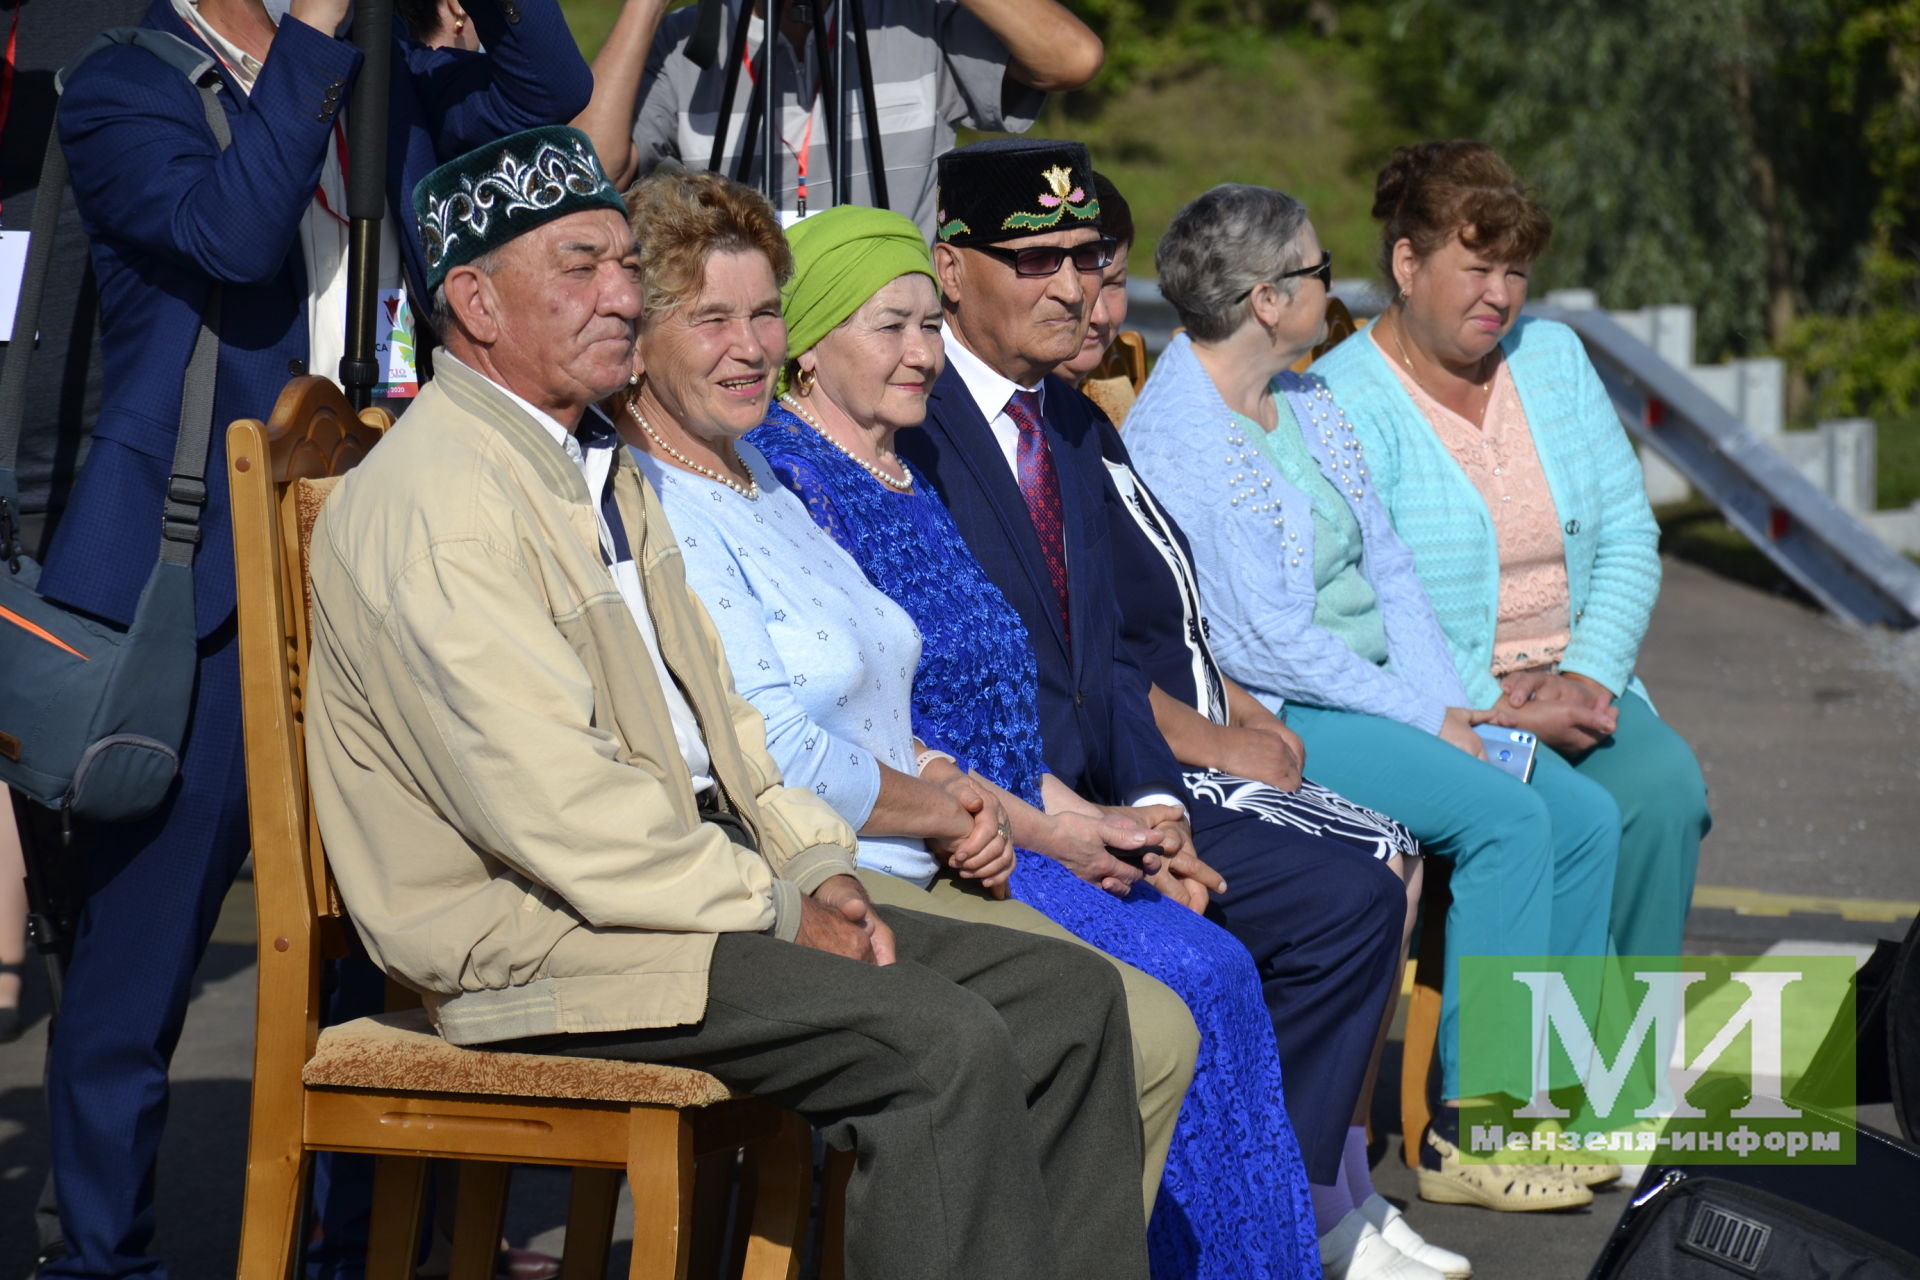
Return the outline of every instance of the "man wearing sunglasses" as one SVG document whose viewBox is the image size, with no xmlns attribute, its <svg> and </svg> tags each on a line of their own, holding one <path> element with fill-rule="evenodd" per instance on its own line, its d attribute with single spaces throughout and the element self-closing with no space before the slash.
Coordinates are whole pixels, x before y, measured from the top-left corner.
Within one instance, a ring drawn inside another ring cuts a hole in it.
<svg viewBox="0 0 1920 1280">
<path fill-rule="evenodd" d="M 1191 792 L 1153 714 L 1149 680 L 1122 639 L 1123 600 L 1139 598 L 1147 565 L 1118 562 L 1107 461 L 1127 465 L 1125 447 L 1097 407 L 1051 371 L 1078 353 L 1116 242 L 1103 237 L 1087 151 L 1077 143 L 1014 138 L 975 144 L 941 157 L 934 266 L 943 297 L 946 368 L 935 384 L 923 429 L 897 435 L 896 449 L 938 490 L 975 559 L 1023 620 L 1037 665 L 1040 727 L 1047 773 L 1083 798 L 1107 806 L 1129 806 L 1163 837 L 1154 887 L 1203 912 L 1247 946 L 1255 962 L 1280 1052 L 1289 1114 L 1311 1182 L 1334 1183 L 1346 1128 L 1397 958 L 1405 894 L 1396 875 L 1320 836 L 1268 823 Z"/>
</svg>

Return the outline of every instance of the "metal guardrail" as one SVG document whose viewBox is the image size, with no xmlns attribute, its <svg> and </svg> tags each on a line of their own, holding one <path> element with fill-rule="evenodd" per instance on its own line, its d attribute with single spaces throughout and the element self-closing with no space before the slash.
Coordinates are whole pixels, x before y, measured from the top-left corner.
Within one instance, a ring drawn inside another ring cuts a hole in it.
<svg viewBox="0 0 1920 1280">
<path fill-rule="evenodd" d="M 1580 335 L 1625 428 L 1655 451 L 1717 505 L 1729 521 L 1801 588 L 1832 612 L 1851 621 L 1906 629 L 1920 625 L 1920 567 L 1886 546 L 1857 519 L 1816 488 L 1762 438 L 1604 312 L 1535 305 L 1529 313 L 1565 323 Z"/>
<path fill-rule="evenodd" d="M 1534 303 L 1528 313 L 1565 323 L 1580 335 L 1625 428 L 1677 470 L 1790 578 L 1829 611 L 1852 622 L 1906 629 L 1920 626 L 1920 567 L 1887 546 L 1863 524 L 1820 491 L 1754 431 L 1705 393 L 1683 372 L 1601 310 L 1576 310 Z M 1128 327 L 1140 331 L 1151 354 L 1157 355 L 1170 340 L 1179 319 L 1150 278 L 1134 277 L 1128 281 Z M 1366 280 L 1337 280 L 1334 291 L 1356 316 L 1372 315 L 1379 307 L 1378 291 Z"/>
</svg>

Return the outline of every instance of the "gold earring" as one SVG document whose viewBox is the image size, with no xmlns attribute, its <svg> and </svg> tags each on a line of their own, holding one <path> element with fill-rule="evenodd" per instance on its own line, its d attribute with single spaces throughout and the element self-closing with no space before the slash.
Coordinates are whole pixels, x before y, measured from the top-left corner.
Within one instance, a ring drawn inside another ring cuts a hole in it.
<svg viewBox="0 0 1920 1280">
<path fill-rule="evenodd" d="M 794 385 L 797 394 L 802 397 L 810 396 L 817 382 L 817 374 L 815 370 L 804 367 L 800 367 L 794 378 Z"/>
</svg>

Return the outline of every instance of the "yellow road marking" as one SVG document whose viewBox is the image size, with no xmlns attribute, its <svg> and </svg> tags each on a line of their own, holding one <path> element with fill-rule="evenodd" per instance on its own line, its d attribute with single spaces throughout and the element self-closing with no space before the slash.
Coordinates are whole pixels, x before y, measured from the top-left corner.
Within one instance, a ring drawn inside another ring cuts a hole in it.
<svg viewBox="0 0 1920 1280">
<path fill-rule="evenodd" d="M 1811 895 L 1778 894 L 1749 889 L 1713 886 L 1697 886 L 1693 899 L 1694 907 L 1730 910 L 1745 916 L 1780 917 L 1795 913 L 1836 916 L 1851 921 L 1881 923 L 1905 922 L 1920 913 L 1920 901 L 1848 898 Z"/>
</svg>

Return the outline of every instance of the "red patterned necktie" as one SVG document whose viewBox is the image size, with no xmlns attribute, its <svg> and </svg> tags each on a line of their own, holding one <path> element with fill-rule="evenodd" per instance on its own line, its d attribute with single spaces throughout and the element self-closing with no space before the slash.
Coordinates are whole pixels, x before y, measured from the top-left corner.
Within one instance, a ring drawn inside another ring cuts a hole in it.
<svg viewBox="0 0 1920 1280">
<path fill-rule="evenodd" d="M 1063 634 L 1068 632 L 1068 587 L 1060 490 L 1051 451 L 1041 423 L 1040 408 L 1041 398 L 1038 391 L 1015 391 L 1005 410 L 1019 431 L 1016 458 L 1017 482 L 1024 498 L 1059 605 Z"/>
</svg>

